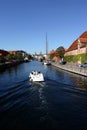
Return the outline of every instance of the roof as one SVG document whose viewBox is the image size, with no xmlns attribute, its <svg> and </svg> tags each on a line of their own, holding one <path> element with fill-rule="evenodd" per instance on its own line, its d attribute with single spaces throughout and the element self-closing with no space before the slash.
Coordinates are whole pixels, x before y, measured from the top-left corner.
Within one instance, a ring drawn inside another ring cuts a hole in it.
<svg viewBox="0 0 87 130">
<path fill-rule="evenodd" d="M 87 38 L 79 38 L 80 42 L 82 43 L 86 43 L 87 45 Z"/>
<path fill-rule="evenodd" d="M 67 52 L 78 49 L 78 41 L 79 39 L 81 43 L 85 43 L 87 46 L 87 31 L 84 32 L 84 33 L 75 40 L 67 50 Z"/>
</svg>

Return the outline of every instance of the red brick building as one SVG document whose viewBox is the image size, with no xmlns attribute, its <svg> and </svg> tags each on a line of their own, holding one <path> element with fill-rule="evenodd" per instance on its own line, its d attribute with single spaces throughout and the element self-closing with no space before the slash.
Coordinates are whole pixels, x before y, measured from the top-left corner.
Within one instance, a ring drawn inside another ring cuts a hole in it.
<svg viewBox="0 0 87 130">
<path fill-rule="evenodd" d="M 1 50 L 0 48 L 0 62 L 4 62 L 5 61 L 5 57 L 9 54 L 8 51 L 4 50 Z"/>
<path fill-rule="evenodd" d="M 9 53 L 9 52 L 5 50 L 1 50 L 0 48 L 0 57 L 3 57 L 8 55 Z"/>
<path fill-rule="evenodd" d="M 87 31 L 86 31 L 74 41 L 67 50 L 64 56 L 68 56 L 82 54 L 87 54 Z M 78 62 L 81 62 L 81 58 L 80 58 Z"/>
</svg>

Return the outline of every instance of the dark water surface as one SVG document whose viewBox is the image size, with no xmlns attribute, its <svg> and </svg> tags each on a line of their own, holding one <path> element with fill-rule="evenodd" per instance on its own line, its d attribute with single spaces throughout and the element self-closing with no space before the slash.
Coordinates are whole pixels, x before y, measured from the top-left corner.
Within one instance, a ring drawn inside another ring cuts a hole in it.
<svg viewBox="0 0 87 130">
<path fill-rule="evenodd" d="M 12 129 L 19 130 L 48 130 L 87 130 L 87 77 L 85 77 L 63 71 L 52 66 L 48 66 L 42 65 L 42 63 L 37 61 L 33 61 L 28 63 L 24 63 L 15 67 L 8 69 L 2 72 L 0 72 L 0 130 L 14 130 Z M 43 72 L 46 81 L 42 82 L 30 83 L 28 78 L 29 74 L 32 70 L 39 70 Z"/>
</svg>

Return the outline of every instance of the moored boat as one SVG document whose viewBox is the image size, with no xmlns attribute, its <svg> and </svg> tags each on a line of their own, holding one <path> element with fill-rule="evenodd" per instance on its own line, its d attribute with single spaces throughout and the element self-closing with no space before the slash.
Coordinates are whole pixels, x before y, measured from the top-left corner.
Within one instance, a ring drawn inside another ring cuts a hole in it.
<svg viewBox="0 0 87 130">
<path fill-rule="evenodd" d="M 42 63 L 45 65 L 51 65 L 51 62 L 48 60 L 46 60 Z"/>
</svg>

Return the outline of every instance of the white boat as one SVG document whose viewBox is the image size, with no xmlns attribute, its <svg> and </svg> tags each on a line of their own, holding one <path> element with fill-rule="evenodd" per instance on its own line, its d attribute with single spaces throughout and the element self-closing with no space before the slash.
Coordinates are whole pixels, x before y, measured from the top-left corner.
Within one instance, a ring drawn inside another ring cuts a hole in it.
<svg viewBox="0 0 87 130">
<path fill-rule="evenodd" d="M 51 62 L 49 61 L 44 61 L 44 63 L 43 61 L 44 65 L 51 65 Z"/>
<path fill-rule="evenodd" d="M 34 81 L 32 82 L 39 81 L 37 82 L 41 81 L 44 81 L 44 77 L 42 73 L 39 71 L 40 72 L 34 71 L 32 71 L 29 76 L 30 81 Z"/>
</svg>

